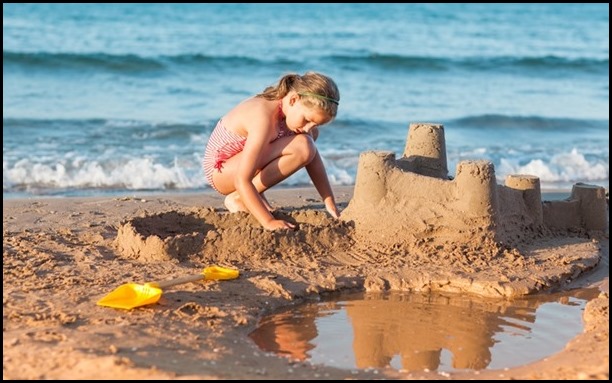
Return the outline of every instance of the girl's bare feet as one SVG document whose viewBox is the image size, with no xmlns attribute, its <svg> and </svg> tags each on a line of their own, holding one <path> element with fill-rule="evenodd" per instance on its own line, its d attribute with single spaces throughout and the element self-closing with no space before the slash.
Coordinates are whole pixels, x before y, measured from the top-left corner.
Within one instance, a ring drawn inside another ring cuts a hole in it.
<svg viewBox="0 0 612 383">
<path fill-rule="evenodd" d="M 232 213 L 243 211 L 248 212 L 248 211 L 242 202 L 239 193 L 235 191 L 226 196 L 224 202 L 225 207 Z"/>
<path fill-rule="evenodd" d="M 248 212 L 248 210 L 241 200 L 239 193 L 235 191 L 226 196 L 224 202 L 225 207 L 232 213 L 241 211 Z M 262 198 L 264 205 L 268 211 L 272 212 L 274 210 L 267 200 L 263 193 L 259 194 Z"/>
</svg>

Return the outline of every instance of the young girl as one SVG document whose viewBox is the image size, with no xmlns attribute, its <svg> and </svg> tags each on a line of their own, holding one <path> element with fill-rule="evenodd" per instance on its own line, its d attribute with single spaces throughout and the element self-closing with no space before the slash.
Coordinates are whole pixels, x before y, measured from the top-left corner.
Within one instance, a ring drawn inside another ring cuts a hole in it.
<svg viewBox="0 0 612 383">
<path fill-rule="evenodd" d="M 338 218 L 339 214 L 323 162 L 315 145 L 319 132 L 318 127 L 331 121 L 336 115 L 339 102 L 339 90 L 332 79 L 320 73 L 308 72 L 303 75 L 291 74 L 283 76 L 275 86 L 267 87 L 263 92 L 240 103 L 220 119 L 212 134 L 206 147 L 203 164 L 206 177 L 211 186 L 226 197 L 224 203 L 229 212 L 249 211 L 265 229 L 294 228 L 291 223 L 277 219 L 271 213 L 272 209 L 262 193 L 266 190 L 287 178 L 300 169 L 305 167 L 327 210 L 333 217 Z"/>
</svg>

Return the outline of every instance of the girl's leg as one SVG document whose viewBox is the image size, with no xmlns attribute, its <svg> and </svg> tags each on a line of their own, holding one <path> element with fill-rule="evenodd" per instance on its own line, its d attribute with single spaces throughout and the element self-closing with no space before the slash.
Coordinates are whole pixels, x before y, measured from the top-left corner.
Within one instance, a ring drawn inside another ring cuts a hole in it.
<svg viewBox="0 0 612 383">
<path fill-rule="evenodd" d="M 257 166 L 261 170 L 254 176 L 253 183 L 260 195 L 266 190 L 287 178 L 312 161 L 316 154 L 316 147 L 312 138 L 306 133 L 279 139 L 271 143 L 264 150 Z M 240 200 L 240 195 L 235 191 L 234 181 L 236 172 L 243 153 L 239 153 L 224 163 L 222 171 L 213 173 L 214 184 L 222 194 L 226 194 L 225 205 L 231 212 L 247 210 Z M 270 210 L 271 208 L 264 197 L 264 202 Z"/>
</svg>

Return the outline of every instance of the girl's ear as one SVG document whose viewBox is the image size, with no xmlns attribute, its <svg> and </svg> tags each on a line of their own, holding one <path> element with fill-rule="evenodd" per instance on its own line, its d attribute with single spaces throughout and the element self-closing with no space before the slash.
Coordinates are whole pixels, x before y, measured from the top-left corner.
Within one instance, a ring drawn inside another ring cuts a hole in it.
<svg viewBox="0 0 612 383">
<path fill-rule="evenodd" d="M 292 106 L 299 100 L 299 96 L 296 92 L 292 92 L 289 99 L 289 105 Z"/>
</svg>

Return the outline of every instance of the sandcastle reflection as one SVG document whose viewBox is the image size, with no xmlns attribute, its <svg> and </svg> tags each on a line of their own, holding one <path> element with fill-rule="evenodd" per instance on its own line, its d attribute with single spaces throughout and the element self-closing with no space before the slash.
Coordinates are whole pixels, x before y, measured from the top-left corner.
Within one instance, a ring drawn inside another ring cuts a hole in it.
<svg viewBox="0 0 612 383">
<path fill-rule="evenodd" d="M 545 303 L 555 302 L 560 305 L 582 306 L 587 301 L 598 295 L 598 289 L 583 289 L 569 292 L 530 297 L 510 302 L 444 294 L 355 294 L 334 302 L 312 303 L 264 318 L 257 329 L 249 335 L 261 349 L 302 361 L 311 360 L 345 368 L 392 367 L 409 371 L 441 369 L 444 350 L 453 355 L 445 370 L 500 368 L 528 363 L 559 351 L 569 339 L 582 331 L 581 308 L 577 308 L 574 326 L 569 326 L 560 319 L 548 318 L 558 324 L 557 328 L 541 344 L 529 344 L 529 352 L 525 352 L 525 338 L 531 338 L 538 308 Z M 514 342 L 513 349 L 499 353 L 503 360 L 492 366 L 492 350 L 503 334 Z M 344 326 L 334 325 L 332 329 L 322 329 L 321 318 L 328 317 L 345 309 Z M 343 343 L 348 347 L 352 334 L 352 350 L 339 350 L 339 345 L 328 347 L 327 355 L 319 355 L 314 359 L 316 348 L 327 342 Z M 342 354 L 352 353 L 353 354 L 338 364 Z M 528 360 L 530 352 L 534 359 Z"/>
</svg>

